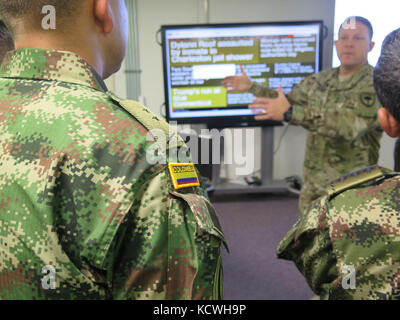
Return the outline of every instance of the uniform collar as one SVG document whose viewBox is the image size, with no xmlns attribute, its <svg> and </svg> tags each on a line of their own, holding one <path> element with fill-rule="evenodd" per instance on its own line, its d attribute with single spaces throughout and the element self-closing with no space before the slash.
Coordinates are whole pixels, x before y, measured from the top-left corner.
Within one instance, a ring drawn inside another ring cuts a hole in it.
<svg viewBox="0 0 400 320">
<path fill-rule="evenodd" d="M 373 71 L 373 67 L 369 64 L 365 64 L 350 77 L 349 78 L 342 81 L 339 81 L 339 67 L 335 68 L 335 72 L 332 73 L 330 78 L 328 79 L 327 80 L 329 86 L 338 89 L 336 90 L 341 90 L 350 89 L 359 83 L 360 80 L 367 76 L 371 77 L 372 71 Z M 372 77 L 371 80 L 372 82 Z"/>
<path fill-rule="evenodd" d="M 107 92 L 108 90 L 104 82 L 96 71 L 85 60 L 74 53 L 65 51 L 60 51 L 32 48 L 23 48 L 15 51 L 11 51 L 7 53 L 0 68 L 0 77 L 9 78 L 13 78 L 43 80 L 65 82 L 88 86 L 96 90 Z"/>
</svg>

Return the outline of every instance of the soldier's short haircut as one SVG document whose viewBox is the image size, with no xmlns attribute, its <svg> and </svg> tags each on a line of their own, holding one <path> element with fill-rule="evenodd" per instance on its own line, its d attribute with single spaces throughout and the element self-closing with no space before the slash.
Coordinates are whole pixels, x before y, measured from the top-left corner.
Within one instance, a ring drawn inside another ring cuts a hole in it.
<svg viewBox="0 0 400 320">
<path fill-rule="evenodd" d="M 374 87 L 379 100 L 383 107 L 389 111 L 396 120 L 400 122 L 400 27 L 387 35 L 382 45 L 381 54 L 373 74 Z"/>
<path fill-rule="evenodd" d="M 346 26 L 349 25 L 351 26 L 351 24 L 349 24 L 349 21 L 355 21 L 363 24 L 368 28 L 369 32 L 370 40 L 372 40 L 373 34 L 373 28 L 371 22 L 367 19 L 363 17 L 359 16 L 353 16 L 346 18 L 346 19 L 341 25 L 339 29 L 339 34 L 340 32 L 340 31 L 346 24 Z"/>
<path fill-rule="evenodd" d="M 0 44 L 3 44 L 11 48 L 15 47 L 14 46 L 14 43 L 11 35 L 10 32 L 4 22 L 0 20 Z"/>
<path fill-rule="evenodd" d="M 10 32 L 3 21 L 0 20 L 0 64 L 3 59 L 5 54 L 5 53 L 11 50 L 14 50 L 14 42 L 13 40 Z"/>
<path fill-rule="evenodd" d="M 83 0 L 10 0 L 0 0 L 0 15 L 8 27 L 13 31 L 15 19 L 22 18 L 20 17 L 28 16 L 33 19 L 43 17 L 42 10 L 43 7 L 49 5 L 53 6 L 55 9 L 57 14 L 57 18 L 61 18 L 70 17 L 77 9 L 79 5 Z M 38 26 L 40 22 L 41 24 L 41 19 L 38 19 Z"/>
</svg>

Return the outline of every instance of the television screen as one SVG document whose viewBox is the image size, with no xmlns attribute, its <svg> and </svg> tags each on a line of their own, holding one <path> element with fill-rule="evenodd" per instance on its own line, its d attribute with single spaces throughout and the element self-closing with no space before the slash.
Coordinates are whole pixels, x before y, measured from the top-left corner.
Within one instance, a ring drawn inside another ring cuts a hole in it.
<svg viewBox="0 0 400 320">
<path fill-rule="evenodd" d="M 253 81 L 275 89 L 282 85 L 284 93 L 288 92 L 306 76 L 320 71 L 322 58 L 322 35 L 323 25 L 322 21 L 298 22 L 222 24 L 206 25 L 170 25 L 161 27 L 163 46 L 163 64 L 167 120 L 179 123 L 204 123 L 212 127 L 279 125 L 277 121 L 254 121 L 255 112 L 248 108 L 254 97 L 250 92 L 229 92 L 220 84 L 226 76 L 241 74 L 240 65 Z"/>
</svg>

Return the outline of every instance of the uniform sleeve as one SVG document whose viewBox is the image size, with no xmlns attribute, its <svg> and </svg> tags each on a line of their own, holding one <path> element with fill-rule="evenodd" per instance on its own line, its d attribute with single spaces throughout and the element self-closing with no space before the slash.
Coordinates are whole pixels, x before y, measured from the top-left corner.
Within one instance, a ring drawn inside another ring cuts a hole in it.
<svg viewBox="0 0 400 320">
<path fill-rule="evenodd" d="M 136 197 L 128 218 L 124 223 L 115 242 L 110 258 L 113 262 L 112 267 L 109 271 L 108 277 L 114 299 L 218 299 L 223 297 L 223 284 L 220 245 L 224 240 L 224 236 L 219 225 L 217 215 L 212 205 L 202 192 L 201 188 L 186 188 L 176 192 L 171 185 L 169 174 L 166 169 L 144 182 Z"/>
<path fill-rule="evenodd" d="M 289 124 L 299 125 L 310 131 L 326 137 L 339 138 L 349 141 L 355 140 L 374 130 L 380 130 L 380 126 L 377 117 L 377 110 L 380 106 L 372 87 L 358 92 L 346 92 L 338 91 L 335 97 L 330 96 L 328 101 L 325 101 L 326 97 L 322 97 L 318 93 L 323 89 L 317 89 L 314 77 L 308 77 L 296 86 L 288 95 L 288 99 L 292 106 L 292 118 Z"/>
<path fill-rule="evenodd" d="M 338 263 L 341 270 L 336 286 L 332 286 L 332 297 L 340 296 L 343 291 L 353 299 L 390 300 L 388 299 L 398 300 L 400 296 L 400 246 L 398 217 L 399 213 L 398 204 L 399 176 L 394 176 L 390 174 L 385 178 L 376 179 L 374 183 L 368 183 L 363 186 L 360 185 L 337 196 L 332 200 L 329 211 L 330 217 L 330 236 Z"/>
<path fill-rule="evenodd" d="M 400 295 L 400 252 L 399 229 L 397 221 L 398 211 L 397 204 L 398 178 L 381 182 L 375 185 L 351 189 L 328 201 L 328 196 L 324 197 L 314 203 L 313 208 L 298 221 L 281 242 L 278 248 L 278 257 L 293 261 L 304 276 L 313 291 L 323 299 L 399 299 Z"/>
<path fill-rule="evenodd" d="M 318 295 L 323 299 L 328 299 L 330 289 L 338 274 L 338 270 L 336 264 L 336 258 L 333 253 L 332 244 L 329 237 L 329 227 L 326 222 L 326 196 L 319 201 L 314 203 L 312 209 L 299 220 L 280 243 L 277 252 L 279 258 L 293 261 L 296 265 L 298 269 L 303 275 L 314 293 Z"/>
<path fill-rule="evenodd" d="M 255 95 L 257 97 L 275 98 L 277 97 L 277 93 L 275 90 L 257 83 L 255 82 L 253 82 L 253 84 L 250 89 L 249 91 Z"/>
</svg>

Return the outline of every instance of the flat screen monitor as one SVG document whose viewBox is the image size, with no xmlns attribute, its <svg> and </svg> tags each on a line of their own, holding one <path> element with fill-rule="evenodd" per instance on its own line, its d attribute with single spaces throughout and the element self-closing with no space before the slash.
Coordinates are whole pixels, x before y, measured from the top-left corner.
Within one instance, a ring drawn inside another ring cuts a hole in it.
<svg viewBox="0 0 400 320">
<path fill-rule="evenodd" d="M 275 121 L 254 121 L 254 112 L 247 107 L 253 102 L 254 95 L 249 92 L 228 92 L 221 84 L 222 80 L 228 76 L 241 74 L 241 65 L 252 80 L 263 85 L 276 89 L 281 86 L 286 94 L 306 76 L 320 71 L 322 59 L 322 43 L 323 21 L 302 21 L 298 22 L 250 23 L 193 25 L 165 25 L 161 27 L 162 41 L 166 115 L 168 121 L 175 121 L 179 124 L 190 124 L 203 123 L 211 127 L 259 126 L 282 124 Z"/>
</svg>

